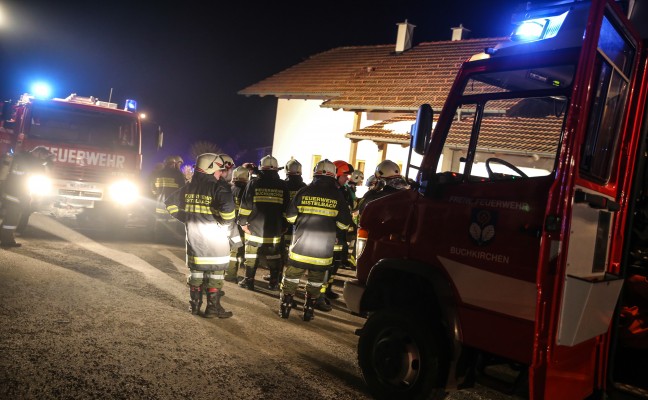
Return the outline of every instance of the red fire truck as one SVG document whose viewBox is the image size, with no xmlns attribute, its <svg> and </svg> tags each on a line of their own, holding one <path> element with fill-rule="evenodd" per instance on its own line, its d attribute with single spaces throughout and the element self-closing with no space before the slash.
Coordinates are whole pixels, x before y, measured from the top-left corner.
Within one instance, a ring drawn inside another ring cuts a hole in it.
<svg viewBox="0 0 648 400">
<path fill-rule="evenodd" d="M 0 151 L 9 158 L 15 153 L 29 150 L 39 145 L 48 148 L 55 156 L 50 176 L 52 189 L 46 199 L 52 213 L 58 216 L 68 216 L 77 215 L 84 211 L 100 213 L 111 216 L 105 220 L 113 225 L 123 223 L 126 217 L 127 205 L 137 199 L 142 158 L 141 153 L 141 124 L 132 101 L 128 101 L 124 110 L 117 109 L 117 103 L 104 102 L 92 97 L 83 97 L 73 94 L 68 97 L 42 100 L 25 93 L 15 104 L 7 101 L 4 105 L 0 128 Z"/>
<path fill-rule="evenodd" d="M 345 283 L 344 298 L 350 310 L 368 318 L 359 332 L 358 359 L 365 381 L 376 398 L 441 398 L 446 391 L 469 386 L 479 379 L 508 386 L 509 391 L 534 399 L 620 398 L 629 394 L 648 399 L 648 119 L 646 101 L 648 93 L 647 50 L 648 2 L 560 1 L 536 6 L 528 3 L 512 17 L 517 28 L 508 40 L 463 63 L 432 133 L 432 109 L 422 105 L 412 130 L 412 147 L 422 158 L 413 187 L 370 202 L 360 216 L 357 245 L 357 279 Z"/>
</svg>

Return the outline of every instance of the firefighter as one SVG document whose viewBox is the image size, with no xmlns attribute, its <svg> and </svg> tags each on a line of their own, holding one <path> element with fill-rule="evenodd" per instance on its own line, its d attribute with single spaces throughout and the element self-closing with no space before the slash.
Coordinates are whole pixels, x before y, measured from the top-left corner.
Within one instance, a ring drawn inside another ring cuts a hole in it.
<svg viewBox="0 0 648 400">
<path fill-rule="evenodd" d="M 177 155 L 166 156 L 163 167 L 157 171 L 154 171 L 151 175 L 150 181 L 152 194 L 156 202 L 153 233 L 155 241 L 160 241 L 167 236 L 169 231 L 176 232 L 172 224 L 174 220 L 166 210 L 165 199 L 172 193 L 177 190 L 185 184 L 185 177 L 181 170 L 183 160 L 181 156 Z"/>
<path fill-rule="evenodd" d="M 231 182 L 233 177 L 233 171 L 235 167 L 235 163 L 234 161 L 229 155 L 225 154 L 220 154 L 221 157 L 224 161 L 225 170 L 221 178 L 227 182 Z"/>
<path fill-rule="evenodd" d="M 333 300 L 339 298 L 339 294 L 333 292 L 332 288 L 335 276 L 340 268 L 345 264 L 348 258 L 348 252 L 349 246 L 347 240 L 347 230 L 338 230 L 334 247 L 334 256 L 333 265 L 329 272 L 328 278 L 316 303 L 316 309 L 327 312 L 332 310 L 329 299 Z M 337 160 L 333 162 L 336 168 L 336 186 L 345 200 L 345 202 L 350 212 L 353 206 L 353 196 L 350 189 L 347 184 L 350 174 L 354 172 L 354 168 L 348 162 L 341 160 Z"/>
<path fill-rule="evenodd" d="M 235 219 L 235 206 L 230 186 L 220 179 L 226 167 L 223 158 L 213 153 L 204 153 L 197 157 L 194 173 L 191 182 L 171 194 L 166 201 L 167 209 L 173 217 L 184 223 L 186 234 L 186 262 L 190 272 L 187 280 L 190 290 L 190 304 L 192 314 L 199 315 L 203 297 L 203 289 L 207 295 L 207 305 L 203 315 L 206 318 L 228 318 L 232 316 L 232 312 L 224 310 L 220 303 L 225 271 L 228 267 L 230 247 L 228 237 L 231 226 Z"/>
<path fill-rule="evenodd" d="M 300 279 L 306 270 L 308 273 L 303 318 L 304 322 L 313 319 L 316 301 L 320 296 L 333 261 L 333 247 L 339 230 L 345 231 L 352 222 L 349 208 L 342 194 L 336 186 L 336 166 L 328 160 L 319 161 L 314 170 L 314 180 L 307 186 L 298 192 L 291 202 L 286 212 L 286 218 L 290 224 L 294 224 L 293 235 L 288 258 L 288 265 L 284 272 L 281 289 L 279 316 L 283 318 L 288 318 L 293 304 L 293 297 L 297 290 Z"/>
<path fill-rule="evenodd" d="M 230 243 L 231 247 L 229 265 L 225 278 L 226 281 L 238 283 L 238 269 L 245 264 L 244 263 L 245 249 L 243 245 L 244 239 L 244 232 L 238 224 L 233 224 L 234 228 L 238 231 L 238 236 L 230 236 Z M 235 203 L 237 217 L 243 192 L 250 178 L 250 170 L 242 165 L 233 169 L 231 188 Z"/>
<path fill-rule="evenodd" d="M 357 235 L 357 226 L 358 222 L 353 212 L 352 211 L 352 216 L 354 216 L 353 223 L 350 227 L 348 233 L 347 231 L 348 256 L 346 265 L 341 266 L 346 267 L 355 271 L 356 263 L 356 258 L 355 243 Z M 356 194 L 357 186 L 362 186 L 364 178 L 363 172 L 355 169 L 351 174 L 347 183 L 348 187 L 352 194 L 353 202 L 351 209 L 354 210 L 357 205 L 358 199 Z"/>
<path fill-rule="evenodd" d="M 364 180 L 364 176 L 363 172 L 358 170 L 354 170 L 351 174 L 347 183 L 347 187 L 348 186 L 352 194 L 352 201 L 353 199 L 352 209 L 354 209 L 357 205 L 358 200 L 357 195 L 357 186 L 362 186 Z"/>
<path fill-rule="evenodd" d="M 358 203 L 357 210 L 360 215 L 369 202 L 378 198 L 385 196 L 403 189 L 409 188 L 409 185 L 405 179 L 400 173 L 400 169 L 397 164 L 390 160 L 383 160 L 376 168 L 374 175 L 376 179 L 375 187 L 371 188 L 360 200 Z"/>
<path fill-rule="evenodd" d="M 20 153 L 13 157 L 5 158 L 10 161 L 9 173 L 5 182 L 3 182 L 1 195 L 4 212 L 3 220 L 0 229 L 0 247 L 5 248 L 18 247 L 22 245 L 16 242 L 15 237 L 16 230 L 20 227 L 24 229 L 32 212 L 32 202 L 35 197 L 33 192 L 41 189 L 45 182 L 39 184 L 34 180 L 45 178 L 48 173 L 48 164 L 53 162 L 54 156 L 45 146 L 38 146 L 27 152 Z M 34 183 L 41 187 L 31 187 Z"/>
<path fill-rule="evenodd" d="M 286 182 L 279 177 L 277 160 L 270 155 L 261 158 L 257 177 L 250 180 L 246 186 L 242 198 L 237 222 L 243 229 L 245 236 L 245 260 L 246 270 L 244 279 L 238 285 L 249 290 L 254 290 L 256 270 L 258 266 L 267 267 L 270 271 L 270 279 L 268 283 L 268 290 L 278 290 L 278 280 L 281 270 L 281 240 L 286 227 L 284 215 L 289 199 L 289 195 Z"/>
</svg>

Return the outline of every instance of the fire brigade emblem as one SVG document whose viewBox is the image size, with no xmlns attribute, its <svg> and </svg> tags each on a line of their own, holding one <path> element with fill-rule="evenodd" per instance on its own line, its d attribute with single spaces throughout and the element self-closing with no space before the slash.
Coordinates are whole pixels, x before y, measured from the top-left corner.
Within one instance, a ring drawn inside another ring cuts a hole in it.
<svg viewBox="0 0 648 400">
<path fill-rule="evenodd" d="M 473 209 L 469 231 L 470 236 L 474 243 L 480 246 L 488 244 L 495 237 L 495 230 L 496 214 L 488 210 L 478 209 Z"/>
</svg>

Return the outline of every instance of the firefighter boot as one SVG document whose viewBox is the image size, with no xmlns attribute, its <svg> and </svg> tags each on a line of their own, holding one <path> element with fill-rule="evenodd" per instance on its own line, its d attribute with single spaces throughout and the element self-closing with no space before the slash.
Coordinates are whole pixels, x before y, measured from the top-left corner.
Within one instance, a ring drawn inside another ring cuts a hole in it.
<svg viewBox="0 0 648 400">
<path fill-rule="evenodd" d="M 279 283 L 281 279 L 281 273 L 275 269 L 271 269 L 269 282 L 268 285 L 268 289 L 274 291 L 280 290 L 279 289 Z"/>
<path fill-rule="evenodd" d="M 306 294 L 306 295 L 303 312 L 303 320 L 307 322 L 313 319 L 314 317 L 314 313 L 315 299 L 312 295 L 308 294 Z"/>
<path fill-rule="evenodd" d="M 332 310 L 332 307 L 324 294 L 320 293 L 316 300 L 314 300 L 314 307 L 317 309 L 321 311 L 328 312 Z"/>
<path fill-rule="evenodd" d="M 256 273 L 256 269 L 257 268 L 253 267 L 246 266 L 246 271 L 244 279 L 239 282 L 239 286 L 246 289 L 250 290 L 254 290 L 255 283 L 254 278 Z"/>
<path fill-rule="evenodd" d="M 202 303 L 203 292 L 201 286 L 190 286 L 190 299 L 189 303 L 191 307 L 191 312 L 194 316 L 199 314 Z"/>
<path fill-rule="evenodd" d="M 332 283 L 329 283 L 326 289 L 325 294 L 326 298 L 333 300 L 337 299 L 341 296 L 340 295 L 332 291 Z"/>
<path fill-rule="evenodd" d="M 282 294 L 280 306 L 279 316 L 282 318 L 288 318 L 292 307 L 294 303 L 293 296 L 292 294 Z"/>
<path fill-rule="evenodd" d="M 210 318 L 217 317 L 222 319 L 231 317 L 234 314 L 230 311 L 226 311 L 220 304 L 220 299 L 222 295 L 221 291 L 215 288 L 209 288 L 207 292 L 207 306 L 204 313 L 204 318 Z"/>
</svg>

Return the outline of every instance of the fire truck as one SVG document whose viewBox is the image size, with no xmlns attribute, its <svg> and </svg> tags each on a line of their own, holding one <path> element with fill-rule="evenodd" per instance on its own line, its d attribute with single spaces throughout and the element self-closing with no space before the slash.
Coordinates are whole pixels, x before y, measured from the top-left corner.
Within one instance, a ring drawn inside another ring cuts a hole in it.
<svg viewBox="0 0 648 400">
<path fill-rule="evenodd" d="M 358 333 L 358 361 L 365 381 L 376 399 L 417 399 L 442 398 L 447 392 L 483 382 L 531 399 L 648 398 L 648 112 L 647 1 L 596 0 L 525 4 L 511 18 L 516 28 L 510 38 L 463 63 L 434 126 L 432 108 L 422 105 L 412 128 L 412 150 L 423 156 L 420 164 L 407 166 L 417 174 L 410 188 L 371 201 L 359 217 L 356 278 L 345 283 L 344 300 L 351 311 L 368 318 Z"/>
<path fill-rule="evenodd" d="M 101 101 L 94 97 L 84 97 L 73 94 L 65 98 L 39 99 L 24 93 L 17 102 L 4 102 L 0 124 L 0 151 L 5 155 L 4 168 L 8 167 L 14 154 L 23 151 L 28 151 L 37 146 L 45 146 L 54 156 L 50 176 L 51 190 L 41 198 L 40 207 L 46 207 L 56 216 L 107 216 L 104 220 L 112 225 L 120 225 L 126 221 L 129 205 L 138 197 L 142 158 L 141 149 L 141 124 L 136 109 L 136 102 L 129 100 L 123 110 L 117 108 L 118 104 Z"/>
</svg>

